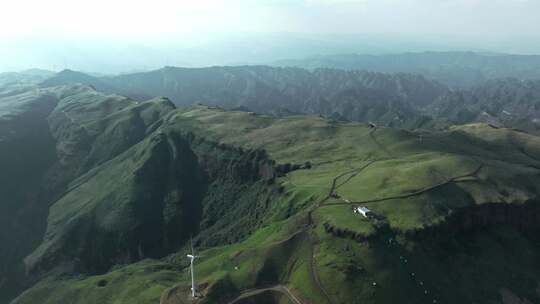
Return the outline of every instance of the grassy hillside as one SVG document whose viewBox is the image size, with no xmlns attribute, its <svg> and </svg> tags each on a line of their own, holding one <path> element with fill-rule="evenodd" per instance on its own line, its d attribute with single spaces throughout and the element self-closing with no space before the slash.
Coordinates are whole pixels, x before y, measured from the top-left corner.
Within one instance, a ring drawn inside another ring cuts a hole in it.
<svg viewBox="0 0 540 304">
<path fill-rule="evenodd" d="M 252 113 L 198 106 L 183 110 L 169 110 L 153 123 L 141 141 L 103 163 L 93 163 L 94 168 L 73 182 L 67 193 L 51 207 L 46 236 L 41 246 L 26 260 L 33 270 L 63 270 L 63 275 L 49 275 L 19 298 L 15 303 L 53 303 L 68 297 L 72 303 L 126 303 L 189 303 L 189 276 L 185 245 L 191 234 L 201 258 L 196 265 L 196 274 L 202 297 L 198 303 L 287 303 L 296 299 L 302 303 L 512 303 L 511 298 L 538 302 L 540 247 L 538 242 L 540 166 L 540 139 L 532 135 L 482 124 L 464 125 L 442 132 L 414 132 L 355 123 L 341 123 L 314 116 L 293 116 L 280 119 Z M 353 205 L 365 205 L 374 212 L 368 219 L 352 213 Z M 155 259 L 123 266 L 147 257 Z"/>
<path fill-rule="evenodd" d="M 35 89 L 8 96 L 0 97 L 0 238 L 0 243 L 4 244 L 0 250 L 0 302 L 6 302 L 9 298 L 14 296 L 27 286 L 28 282 L 24 276 L 24 266 L 22 259 L 34 248 L 38 245 L 46 225 L 46 216 L 52 200 L 63 191 L 63 177 L 59 177 L 56 173 L 61 169 L 56 167 L 57 159 L 55 148 L 55 140 L 49 129 L 47 118 L 56 106 L 60 99 L 70 94 L 75 94 L 85 89 L 81 87 L 69 87 L 71 88 Z"/>
<path fill-rule="evenodd" d="M 442 210 L 435 210 L 433 206 L 422 206 L 422 197 L 427 200 L 450 187 L 454 197 L 467 197 L 466 204 L 499 203 L 523 203 L 536 198 L 540 142 L 537 137 L 504 129 L 496 129 L 486 125 L 469 125 L 438 133 L 418 133 L 386 128 L 372 128 L 359 124 L 342 124 L 315 117 L 294 117 L 277 120 L 254 114 L 239 112 L 226 112 L 202 107 L 179 114 L 170 114 L 178 128 L 192 129 L 214 140 L 230 144 L 266 150 L 279 163 L 303 164 L 309 162 L 312 166 L 310 170 L 299 170 L 292 172 L 282 179 L 283 185 L 291 191 L 310 191 L 316 200 L 323 199 L 334 179 L 340 176 L 336 183 L 335 194 L 343 200 L 373 204 L 373 208 L 383 208 L 380 212 L 389 219 L 392 226 L 409 229 L 427 224 L 457 207 L 463 207 L 452 198 L 447 202 L 440 202 Z M 418 218 L 407 224 L 402 213 L 393 221 L 394 208 L 422 208 L 422 213 L 412 212 Z M 412 197 L 398 197 L 412 194 Z M 393 208 L 385 208 L 390 203 Z"/>
</svg>

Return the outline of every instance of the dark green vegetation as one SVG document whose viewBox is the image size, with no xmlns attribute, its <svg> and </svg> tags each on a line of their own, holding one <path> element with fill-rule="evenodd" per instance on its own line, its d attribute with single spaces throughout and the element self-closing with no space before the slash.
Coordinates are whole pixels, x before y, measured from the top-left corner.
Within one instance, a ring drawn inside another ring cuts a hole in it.
<svg viewBox="0 0 540 304">
<path fill-rule="evenodd" d="M 469 88 L 483 83 L 488 80 L 511 77 L 521 79 L 540 79 L 540 55 L 519 55 L 465 52 L 424 52 L 422 53 L 409 53 L 378 55 L 361 55 L 352 54 L 319 56 L 300 60 L 285 60 L 273 63 L 278 66 L 292 66 L 310 69 L 323 68 L 333 68 L 349 70 L 359 69 L 387 73 L 409 73 L 420 74 L 426 77 L 443 83 L 453 88 Z"/>
<path fill-rule="evenodd" d="M 190 236 L 198 233 L 204 237 L 204 244 L 215 244 L 234 241 L 248 234 L 259 225 L 258 214 L 264 213 L 274 189 L 264 186 L 273 176 L 271 162 L 263 151 L 246 151 L 233 147 L 223 146 L 183 132 L 165 132 L 160 129 L 168 112 L 175 109 L 168 99 L 155 99 L 145 102 L 136 102 L 123 97 L 103 95 L 83 86 L 36 90 L 1 100 L 2 128 L 2 172 L 2 225 L 2 242 L 13 246 L 2 247 L 2 275 L 2 287 L 6 288 L 5 297 L 10 297 L 27 283 L 23 278 L 24 270 L 22 258 L 35 249 L 25 260 L 27 273 L 36 277 L 52 272 L 102 273 L 115 264 L 132 262 L 148 257 L 161 257 L 179 248 Z M 48 212 L 47 229 L 40 246 L 36 249 L 46 224 Z M 246 205 L 243 209 L 230 208 L 233 203 Z M 237 230 L 235 235 L 227 232 Z"/>
<path fill-rule="evenodd" d="M 47 117 L 54 108 L 59 100 L 67 95 L 77 93 L 79 88 L 65 89 L 31 90 L 19 95 L 0 98 L 0 186 L 0 241 L 3 245 L 0 250 L 0 301 L 5 302 L 10 297 L 16 295 L 20 288 L 25 286 L 23 259 L 41 240 L 42 232 L 46 224 L 46 217 L 49 205 L 61 191 L 63 180 L 57 173 L 63 170 L 57 163 L 54 138 L 50 132 Z"/>
<path fill-rule="evenodd" d="M 457 126 L 441 132 L 414 131 L 341 122 L 316 116 L 289 116 L 280 118 L 243 111 L 230 111 L 199 105 L 178 109 L 165 97 L 142 102 L 116 95 L 106 95 L 84 85 L 37 89 L 0 99 L 0 140 L 2 185 L 0 207 L 2 245 L 0 287 L 3 302 L 27 288 L 13 303 L 189 303 L 189 274 L 185 255 L 191 235 L 201 258 L 196 262 L 197 280 L 203 296 L 198 303 L 407 303 L 511 303 L 509 298 L 539 302 L 540 224 L 540 137 L 481 123 Z M 353 204 L 367 205 L 375 214 L 369 219 L 351 213 Z"/>
</svg>

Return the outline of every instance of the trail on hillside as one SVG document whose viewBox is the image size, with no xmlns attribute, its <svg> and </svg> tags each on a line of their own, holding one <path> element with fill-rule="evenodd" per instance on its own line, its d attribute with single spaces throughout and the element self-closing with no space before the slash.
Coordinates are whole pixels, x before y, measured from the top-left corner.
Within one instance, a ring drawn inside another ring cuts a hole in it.
<svg viewBox="0 0 540 304">
<path fill-rule="evenodd" d="M 394 155 L 383 145 L 377 140 L 374 134 L 377 130 L 377 127 L 374 127 L 369 133 L 369 135 L 371 139 L 379 149 L 383 150 L 390 158 L 394 158 Z"/>
<path fill-rule="evenodd" d="M 335 192 L 337 189 L 345 184 L 375 162 L 381 161 L 381 159 L 375 159 L 373 160 L 368 160 L 368 163 L 363 166 L 359 168 L 354 168 L 341 173 L 333 178 L 327 195 L 322 199 L 314 205 L 316 209 L 323 204 L 329 199 L 336 194 Z M 339 184 L 338 183 L 339 180 L 348 175 L 349 175 L 345 181 Z"/>
<path fill-rule="evenodd" d="M 452 177 L 445 181 L 414 192 L 400 195 L 362 201 L 325 204 L 330 198 L 337 195 L 335 192 L 338 188 L 344 185 L 371 165 L 379 161 L 392 159 L 394 158 L 379 159 L 369 160 L 366 164 L 359 168 L 354 168 L 341 173 L 333 178 L 327 195 L 308 210 L 306 225 L 301 229 L 297 231 L 284 240 L 273 242 L 271 246 L 279 245 L 286 242 L 313 227 L 314 223 L 312 213 L 319 208 L 327 206 L 374 203 L 388 200 L 404 198 L 416 196 L 443 186 L 449 183 L 456 182 L 464 182 L 466 178 L 476 176 L 483 166 L 482 162 L 474 171 L 458 176 Z M 325 288 L 318 274 L 315 255 L 317 242 L 314 238 L 313 234 L 309 233 L 308 238 L 310 244 L 309 271 L 312 281 L 329 304 L 334 304 L 334 302 Z M 292 295 L 284 285 L 277 285 L 272 287 L 253 289 L 243 291 L 240 296 L 228 303 L 231 304 L 235 303 L 242 299 L 257 295 L 266 291 L 274 291 L 286 294 L 293 303 L 297 304 L 302 302 Z M 338 182 L 345 177 L 345 181 Z"/>
<path fill-rule="evenodd" d="M 397 199 L 409 198 L 410 197 L 417 196 L 424 193 L 454 182 L 466 182 L 465 178 L 471 177 L 475 177 L 485 164 L 480 164 L 476 169 L 469 173 L 462 175 L 453 177 L 445 181 L 425 188 L 420 190 L 405 194 L 391 196 L 383 198 L 379 198 L 361 201 L 356 201 L 348 203 L 347 202 L 339 203 L 334 203 L 322 205 L 320 207 L 340 205 L 359 204 L 366 204 L 373 203 L 390 200 Z"/>
<path fill-rule="evenodd" d="M 368 163 L 360 168 L 353 170 L 353 172 L 350 172 L 350 173 L 346 180 L 337 185 L 335 183 L 337 180 L 334 181 L 333 186 L 333 192 L 349 182 L 351 179 L 355 177 L 374 163 L 379 161 L 381 160 L 376 159 L 374 160 L 372 160 L 368 161 Z M 344 175 L 340 176 L 343 177 Z"/>
<path fill-rule="evenodd" d="M 473 177 L 483 168 L 482 162 L 474 171 L 458 176 L 452 177 L 445 181 L 425 188 L 411 193 L 362 201 L 324 204 L 332 197 L 337 196 L 336 190 L 346 184 L 360 173 L 373 164 L 380 161 L 394 159 L 394 157 L 378 159 L 369 160 L 366 164 L 359 168 L 354 168 L 341 173 L 333 178 L 327 195 L 314 205 L 307 212 L 307 218 L 306 225 L 302 228 L 295 232 L 289 237 L 283 240 L 277 241 L 271 244 L 273 247 L 289 241 L 301 233 L 305 232 L 314 225 L 313 212 L 319 208 L 327 206 L 374 203 L 389 200 L 416 196 L 443 186 L 449 183 L 466 181 L 462 179 Z M 308 233 L 308 240 L 310 244 L 309 271 L 312 281 L 329 304 L 335 304 L 329 294 L 326 290 L 318 274 L 315 257 L 317 242 L 314 238 L 314 234 Z M 286 286 L 282 285 L 276 285 L 271 287 L 257 288 L 244 291 L 235 299 L 228 303 L 231 304 L 236 303 L 239 301 L 259 294 L 268 291 L 273 291 L 283 293 L 295 304 L 302 304 L 302 302 L 290 292 Z M 392 155 L 384 147 L 377 142 L 373 135 L 374 131 L 369 133 L 376 144 L 389 155 Z M 339 181 L 344 178 L 342 182 Z"/>
<path fill-rule="evenodd" d="M 271 287 L 252 289 L 243 291 L 239 296 L 228 303 L 229 304 L 233 304 L 244 299 L 269 291 L 272 291 L 281 293 L 288 297 L 289 300 L 294 304 L 305 304 L 300 300 L 284 285 L 269 286 Z"/>
<path fill-rule="evenodd" d="M 326 299 L 328 303 L 333 304 L 334 304 L 333 300 L 332 299 L 324 287 L 321 281 L 317 271 L 315 255 L 316 250 L 315 249 L 317 242 L 313 240 L 313 235 L 310 235 L 309 239 L 310 243 L 310 260 L 309 264 L 310 270 L 309 272 L 312 279 L 315 284 L 321 292 L 322 294 Z"/>
<path fill-rule="evenodd" d="M 327 200 L 336 195 L 335 193 L 336 189 L 342 186 L 352 179 L 352 178 L 360 173 L 378 160 L 371 160 L 366 164 L 359 168 L 355 168 L 342 173 L 333 178 L 328 194 L 320 201 L 313 206 L 315 207 L 308 211 L 308 227 L 314 226 L 313 225 L 312 213 L 318 208 L 324 205 Z M 309 264 L 310 270 L 309 272 L 312 280 L 325 298 L 328 303 L 334 304 L 334 302 L 325 288 L 321 281 L 317 271 L 315 254 L 316 250 L 316 244 L 318 243 L 314 238 L 314 234 L 309 234 L 310 250 L 310 260 Z M 348 175 L 349 175 L 346 180 L 339 184 L 338 183 L 339 180 Z"/>
</svg>

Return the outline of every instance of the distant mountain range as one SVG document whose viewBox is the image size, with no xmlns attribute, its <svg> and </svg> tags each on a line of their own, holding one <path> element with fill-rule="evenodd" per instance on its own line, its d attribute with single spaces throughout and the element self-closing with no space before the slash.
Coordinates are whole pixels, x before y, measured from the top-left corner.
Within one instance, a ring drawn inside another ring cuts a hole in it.
<svg viewBox="0 0 540 304">
<path fill-rule="evenodd" d="M 406 74 L 388 74 L 360 71 L 347 71 L 335 69 L 318 69 L 311 71 L 298 68 L 279 68 L 264 66 L 240 66 L 236 67 L 184 68 L 168 67 L 155 71 L 108 77 L 94 77 L 78 72 L 67 70 L 59 73 L 41 84 L 45 87 L 77 83 L 90 85 L 100 91 L 108 93 L 116 93 L 140 100 L 158 96 L 167 96 L 178 106 L 187 106 L 197 103 L 201 103 L 231 109 L 239 109 L 280 115 L 297 113 L 318 114 L 342 120 L 359 121 L 370 121 L 386 125 L 412 128 L 421 126 L 425 120 L 417 109 L 424 107 L 440 96 L 449 92 L 445 86 L 418 75 Z"/>
<path fill-rule="evenodd" d="M 25 71 L 17 72 L 8 72 L 0 73 L 0 86 L 5 86 L 11 84 L 20 83 L 39 82 L 43 81 L 48 78 L 53 77 L 56 73 L 52 71 L 45 70 L 39 69 L 30 69 Z"/>
<path fill-rule="evenodd" d="M 56 73 L 51 71 L 39 69 L 32 69 L 19 72 L 8 72 L 0 73 L 0 97 L 3 97 L 20 93 L 26 90 L 31 87 L 36 85 L 42 82 L 47 79 L 56 75 Z"/>
<path fill-rule="evenodd" d="M 516 128 L 535 133 L 540 130 L 540 93 L 540 80 L 522 80 L 510 78 L 488 80 L 470 88 L 452 89 L 438 82 L 419 75 L 403 73 L 388 73 L 322 68 L 310 70 L 292 67 L 285 68 L 264 66 L 237 66 L 233 67 L 187 68 L 167 67 L 154 71 L 114 76 L 98 77 L 70 70 L 63 71 L 41 83 L 42 87 L 80 83 L 89 85 L 101 92 L 125 95 L 138 101 L 164 95 L 181 108 L 199 103 L 225 108 L 271 114 L 277 116 L 300 114 L 316 114 L 344 121 L 372 122 L 378 124 L 409 129 L 422 128 L 440 128 L 455 124 L 478 122 L 488 122 L 496 125 Z"/>
<path fill-rule="evenodd" d="M 498 126 L 506 126 L 520 129 L 535 133 L 540 132 L 540 80 L 497 79 L 488 81 L 484 84 L 471 89 L 451 92 L 442 96 L 425 109 L 425 113 L 437 120 L 445 120 L 452 124 L 461 124 L 473 122 L 486 122 Z"/>
<path fill-rule="evenodd" d="M 333 68 L 351 70 L 357 69 L 388 73 L 396 73 L 400 72 L 420 74 L 429 79 L 436 80 L 454 88 L 469 88 L 491 79 L 510 77 L 520 79 L 540 79 L 540 55 L 521 55 L 463 52 L 424 52 L 422 53 L 407 53 L 376 55 L 369 55 L 351 54 L 319 56 L 296 60 L 285 60 L 273 62 L 273 66 L 290 66 L 310 69 L 323 68 Z"/>
</svg>

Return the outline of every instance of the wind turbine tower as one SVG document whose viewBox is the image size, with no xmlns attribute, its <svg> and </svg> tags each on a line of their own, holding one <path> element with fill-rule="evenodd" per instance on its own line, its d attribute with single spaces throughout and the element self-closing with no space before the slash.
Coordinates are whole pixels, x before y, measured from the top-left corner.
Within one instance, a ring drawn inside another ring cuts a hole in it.
<svg viewBox="0 0 540 304">
<path fill-rule="evenodd" d="M 190 267 L 192 283 L 192 288 L 191 286 L 192 293 L 192 297 L 195 298 L 196 298 L 196 287 L 194 273 L 194 260 L 199 257 L 194 254 L 193 245 L 191 239 L 191 254 L 188 254 L 187 256 L 190 260 Z"/>
</svg>

